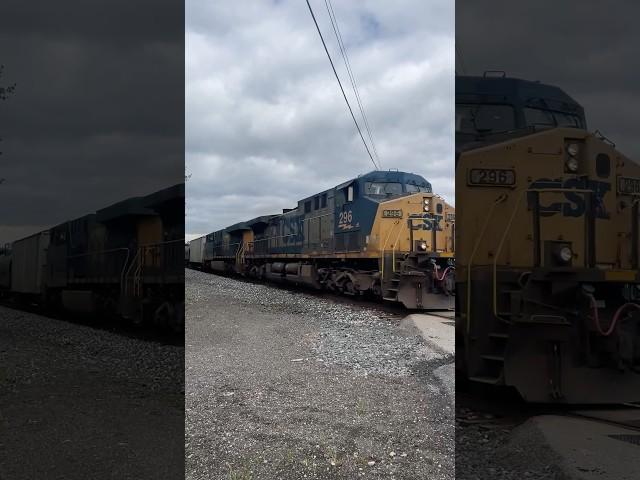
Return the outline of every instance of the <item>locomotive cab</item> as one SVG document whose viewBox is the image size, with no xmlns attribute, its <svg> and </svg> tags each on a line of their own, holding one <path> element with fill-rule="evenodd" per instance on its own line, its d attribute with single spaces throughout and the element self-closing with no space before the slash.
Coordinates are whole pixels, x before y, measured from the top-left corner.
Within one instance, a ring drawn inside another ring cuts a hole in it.
<svg viewBox="0 0 640 480">
<path fill-rule="evenodd" d="M 503 76 L 498 77 L 485 75 L 481 76 L 456 76 L 456 110 L 455 131 L 456 149 L 493 143 L 547 129 L 559 127 L 575 128 L 586 130 L 587 126 L 583 107 L 558 87 L 540 83 Z"/>
</svg>

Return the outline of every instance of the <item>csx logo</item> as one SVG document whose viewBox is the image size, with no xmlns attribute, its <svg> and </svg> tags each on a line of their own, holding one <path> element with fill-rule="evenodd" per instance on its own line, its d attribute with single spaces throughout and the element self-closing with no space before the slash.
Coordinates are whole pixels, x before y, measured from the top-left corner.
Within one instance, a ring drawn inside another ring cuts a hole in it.
<svg viewBox="0 0 640 480">
<path fill-rule="evenodd" d="M 568 189 L 592 190 L 592 194 L 597 218 L 608 219 L 609 215 L 604 204 L 604 195 L 612 189 L 610 183 L 601 181 L 571 178 L 565 180 L 559 179 L 552 180 L 543 178 L 535 181 L 530 184 L 530 188 L 535 189 L 553 189 L 557 188 Z M 582 193 L 564 192 L 565 202 L 559 202 L 545 203 L 545 197 L 544 193 L 540 193 L 540 212 L 542 216 L 552 216 L 559 213 L 563 216 L 570 217 L 579 217 L 584 215 L 586 210 L 586 196 Z M 533 198 L 529 193 L 529 207 L 533 207 Z"/>
<path fill-rule="evenodd" d="M 438 231 L 442 231 L 442 226 L 441 228 L 440 222 L 443 218 L 443 216 L 429 213 L 425 213 L 423 214 L 416 214 L 410 215 L 410 218 L 415 219 L 421 219 L 422 223 L 412 220 L 412 225 L 414 229 L 420 229 L 429 231 L 433 230 Z"/>
</svg>

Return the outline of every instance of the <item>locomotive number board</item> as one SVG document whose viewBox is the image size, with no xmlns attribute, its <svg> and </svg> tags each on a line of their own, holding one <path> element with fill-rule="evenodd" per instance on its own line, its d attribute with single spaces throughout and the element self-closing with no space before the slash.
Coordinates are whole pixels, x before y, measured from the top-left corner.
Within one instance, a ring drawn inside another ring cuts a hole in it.
<svg viewBox="0 0 640 480">
<path fill-rule="evenodd" d="M 511 169 L 472 169 L 469 171 L 468 184 L 472 186 L 488 186 L 509 187 L 515 185 L 515 171 Z"/>
<path fill-rule="evenodd" d="M 403 214 L 401 209 L 397 209 L 399 210 L 383 210 L 383 218 L 402 218 Z"/>
<path fill-rule="evenodd" d="M 619 176 L 617 184 L 618 188 L 618 194 L 629 195 L 640 195 L 640 179 L 636 178 L 625 177 Z"/>
</svg>

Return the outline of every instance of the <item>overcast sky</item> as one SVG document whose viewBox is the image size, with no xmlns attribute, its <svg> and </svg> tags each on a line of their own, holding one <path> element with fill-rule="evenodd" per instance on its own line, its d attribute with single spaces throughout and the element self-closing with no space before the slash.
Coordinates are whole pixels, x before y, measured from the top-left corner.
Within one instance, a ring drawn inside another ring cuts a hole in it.
<svg viewBox="0 0 640 480">
<path fill-rule="evenodd" d="M 0 105 L 0 178 L 7 178 L 0 186 L 0 244 L 90 212 L 131 196 L 143 195 L 183 181 L 184 163 L 184 17 L 182 0 L 142 0 L 134 2 L 127 0 L 93 1 L 77 0 L 45 1 L 3 0 L 0 12 L 0 64 L 6 65 L 2 84 L 17 83 L 14 95 Z"/>
<path fill-rule="evenodd" d="M 584 106 L 589 130 L 598 129 L 614 142 L 623 153 L 637 161 L 640 157 L 640 137 L 638 123 L 640 108 L 640 71 L 637 60 L 640 37 L 637 20 L 640 16 L 640 3 L 629 1 L 602 2 L 593 0 L 514 2 L 510 0 L 488 0 L 481 2 L 470 0 L 456 0 L 456 43 L 460 57 L 456 58 L 456 70 L 460 73 L 481 74 L 486 70 L 504 70 L 510 76 L 556 84 Z"/>
<path fill-rule="evenodd" d="M 186 14 L 186 166 L 192 176 L 187 185 L 187 237 L 207 233 L 258 215 L 275 213 L 296 206 L 298 200 L 373 169 L 344 102 L 304 0 L 256 1 L 251 2 L 188 0 Z M 419 0 L 391 2 L 386 0 L 332 1 L 383 169 L 395 168 L 420 174 L 432 183 L 434 190 L 453 202 L 453 174 L 454 2 L 447 0 Z M 356 104 L 323 0 L 315 0 L 311 3 L 348 96 L 355 110 Z"/>
</svg>

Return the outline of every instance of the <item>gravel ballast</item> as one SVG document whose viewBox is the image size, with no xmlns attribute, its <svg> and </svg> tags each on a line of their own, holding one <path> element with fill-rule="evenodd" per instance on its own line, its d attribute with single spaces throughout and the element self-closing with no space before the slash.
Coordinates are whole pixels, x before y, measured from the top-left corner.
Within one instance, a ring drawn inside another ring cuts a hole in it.
<svg viewBox="0 0 640 480">
<path fill-rule="evenodd" d="M 0 479 L 62 478 L 67 479 L 184 479 L 184 347 L 159 343 L 34 314 L 0 307 Z"/>
<path fill-rule="evenodd" d="M 190 479 L 342 479 L 365 478 L 406 479 L 454 479 L 454 407 L 450 391 L 433 372 L 453 359 L 430 350 L 419 336 L 399 328 L 400 314 L 387 312 L 375 305 L 357 305 L 296 291 L 188 270 L 186 276 L 186 477 Z"/>
</svg>

